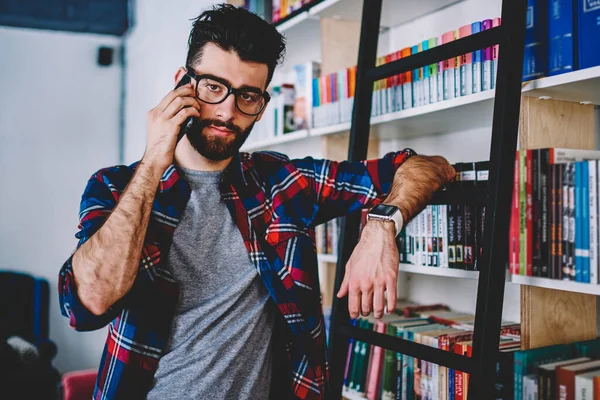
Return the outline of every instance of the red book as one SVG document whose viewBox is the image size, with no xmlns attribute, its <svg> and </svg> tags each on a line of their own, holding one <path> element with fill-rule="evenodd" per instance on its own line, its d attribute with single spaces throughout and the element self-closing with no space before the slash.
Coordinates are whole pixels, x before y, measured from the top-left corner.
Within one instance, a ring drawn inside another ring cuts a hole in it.
<svg viewBox="0 0 600 400">
<path fill-rule="evenodd" d="M 591 361 L 577 364 L 557 367 L 556 372 L 556 392 L 558 400 L 575 400 L 575 379 L 576 375 L 595 370 L 600 368 L 600 360 Z"/>
<path fill-rule="evenodd" d="M 519 256 L 520 231 L 519 226 L 519 173 L 519 152 L 517 149 L 515 161 L 514 181 L 512 197 L 512 202 L 509 233 L 509 259 L 510 273 L 514 275 L 519 275 L 519 265 L 520 261 Z"/>
<path fill-rule="evenodd" d="M 533 172 L 532 160 L 533 154 L 531 148 L 526 151 L 526 224 L 526 242 L 527 246 L 526 259 L 526 276 L 532 276 L 532 255 L 533 251 L 532 222 L 532 201 L 533 193 L 532 195 L 533 187 L 532 183 L 533 177 Z"/>
<path fill-rule="evenodd" d="M 379 390 L 382 373 L 382 368 L 384 351 L 381 347 L 373 346 L 373 352 L 370 360 L 369 373 L 367 380 L 367 398 L 370 400 L 376 400 L 379 394 Z M 381 333 L 386 333 L 386 324 L 380 320 L 377 320 L 375 327 L 376 332 Z"/>
</svg>

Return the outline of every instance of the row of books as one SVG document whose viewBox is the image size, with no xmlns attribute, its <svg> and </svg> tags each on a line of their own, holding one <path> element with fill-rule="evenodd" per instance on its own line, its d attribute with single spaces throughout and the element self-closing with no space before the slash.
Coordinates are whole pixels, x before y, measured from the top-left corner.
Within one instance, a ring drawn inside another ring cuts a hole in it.
<svg viewBox="0 0 600 400">
<path fill-rule="evenodd" d="M 272 0 L 272 22 L 275 23 L 288 16 L 295 11 L 299 9 L 303 6 L 312 2 L 315 0 Z M 270 1 L 268 0 L 264 0 L 265 1 Z"/>
<path fill-rule="evenodd" d="M 599 246 L 598 239 L 600 235 L 598 190 L 600 177 L 599 170 L 600 151 L 553 148 L 518 151 L 515 160 L 515 173 L 510 226 L 509 255 L 511 274 L 542 277 L 598 284 L 599 266 Z"/>
<path fill-rule="evenodd" d="M 340 235 L 340 224 L 338 219 L 333 219 L 331 220 L 319 225 L 315 229 L 315 234 L 317 253 L 320 254 L 337 255 L 338 243 Z"/>
<path fill-rule="evenodd" d="M 528 0 L 526 35 L 523 75 L 524 80 L 536 79 L 548 75 L 550 76 L 600 65 L 600 53 L 597 49 L 597 39 L 600 35 L 600 3 L 596 0 Z"/>
<path fill-rule="evenodd" d="M 384 79 L 374 82 L 372 116 L 395 112 L 467 95 L 495 88 L 498 54 L 498 45 L 490 47 Z M 356 65 L 342 70 L 313 79 L 313 126 L 318 127 L 350 121 L 351 117 L 356 79 Z M 377 65 L 385 64 L 482 31 L 500 25 L 500 17 L 475 22 L 435 37 L 378 58 Z"/>
<path fill-rule="evenodd" d="M 466 399 L 468 394 L 469 374 L 388 350 L 356 340 L 350 340 L 344 380 L 346 390 L 360 397 L 365 397 L 370 400 L 383 399 L 404 399 L 408 400 L 419 399 Z M 354 326 L 401 338 L 459 354 L 471 356 L 472 346 L 474 315 L 450 311 L 447 306 L 439 305 L 413 306 L 402 308 L 400 314 L 388 315 L 378 320 L 367 317 L 351 321 Z M 500 358 L 497 380 L 498 398 L 511 398 L 513 393 L 513 371 L 510 367 L 510 358 Z M 520 349 L 520 325 L 512 322 L 503 322 L 501 329 L 500 352 L 510 352 Z"/>
<path fill-rule="evenodd" d="M 600 398 L 600 343 L 600 339 L 522 350 L 520 340 L 521 329 L 519 324 L 502 321 L 495 379 L 495 399 L 512 400 L 542 400 L 557 399 L 572 400 Z M 418 399 L 463 400 L 468 398 L 469 374 L 352 339 L 349 343 L 344 379 L 345 390 L 357 397 L 373 400 L 382 399 L 414 400 Z M 450 311 L 447 306 L 436 304 L 427 306 L 412 305 L 399 308 L 399 312 L 378 320 L 368 317 L 350 321 L 354 326 L 401 338 L 463 355 L 472 356 L 473 325 L 474 315 Z"/>
</svg>

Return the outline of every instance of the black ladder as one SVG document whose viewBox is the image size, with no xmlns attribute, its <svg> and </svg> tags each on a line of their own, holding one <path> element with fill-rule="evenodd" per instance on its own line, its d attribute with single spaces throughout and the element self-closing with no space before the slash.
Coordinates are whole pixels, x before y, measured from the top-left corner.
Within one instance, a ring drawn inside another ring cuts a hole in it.
<svg viewBox="0 0 600 400">
<path fill-rule="evenodd" d="M 375 68 L 382 4 L 382 0 L 364 0 L 357 68 L 357 77 L 348 154 L 348 161 L 364 160 L 367 156 L 372 100 L 373 85 L 375 81 L 498 44 L 499 52 L 493 116 L 490 164 L 482 258 L 480 262 L 472 358 L 383 334 L 351 326 L 347 298 L 339 299 L 334 296 L 330 327 L 328 355 L 330 368 L 331 386 L 330 399 L 341 399 L 345 364 L 350 337 L 381 347 L 471 374 L 468 393 L 470 399 L 482 400 L 492 398 L 499 341 L 508 251 L 509 220 L 513 182 L 514 158 L 517 142 L 526 18 L 526 0 L 502 0 L 501 25 Z M 336 271 L 334 293 L 339 291 L 345 272 L 345 266 L 359 238 L 360 213 L 356 212 L 342 219 L 339 256 Z"/>
</svg>

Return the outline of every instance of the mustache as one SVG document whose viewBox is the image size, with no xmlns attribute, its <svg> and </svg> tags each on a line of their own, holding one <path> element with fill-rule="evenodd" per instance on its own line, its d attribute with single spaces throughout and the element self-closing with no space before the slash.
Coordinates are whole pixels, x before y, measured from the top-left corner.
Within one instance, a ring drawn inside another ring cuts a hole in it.
<svg viewBox="0 0 600 400">
<path fill-rule="evenodd" d="M 201 122 L 201 130 L 209 126 L 221 127 L 231 131 L 238 135 L 242 135 L 243 131 L 240 127 L 234 124 L 230 121 L 224 121 L 216 119 L 202 119 Z"/>
</svg>

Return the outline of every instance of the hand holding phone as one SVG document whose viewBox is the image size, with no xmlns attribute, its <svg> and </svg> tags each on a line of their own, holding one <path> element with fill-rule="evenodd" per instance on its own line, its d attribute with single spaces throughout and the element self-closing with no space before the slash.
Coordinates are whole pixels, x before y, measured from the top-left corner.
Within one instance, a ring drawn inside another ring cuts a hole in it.
<svg viewBox="0 0 600 400">
<path fill-rule="evenodd" d="M 156 107 L 151 110 L 148 114 L 147 143 L 144 158 L 148 161 L 153 163 L 164 171 L 173 161 L 175 148 L 180 139 L 185 133 L 187 128 L 195 119 L 200 117 L 200 105 L 195 97 L 194 89 L 189 83 L 189 76 L 184 76 L 176 86 L 176 88 L 167 94 Z"/>
</svg>

